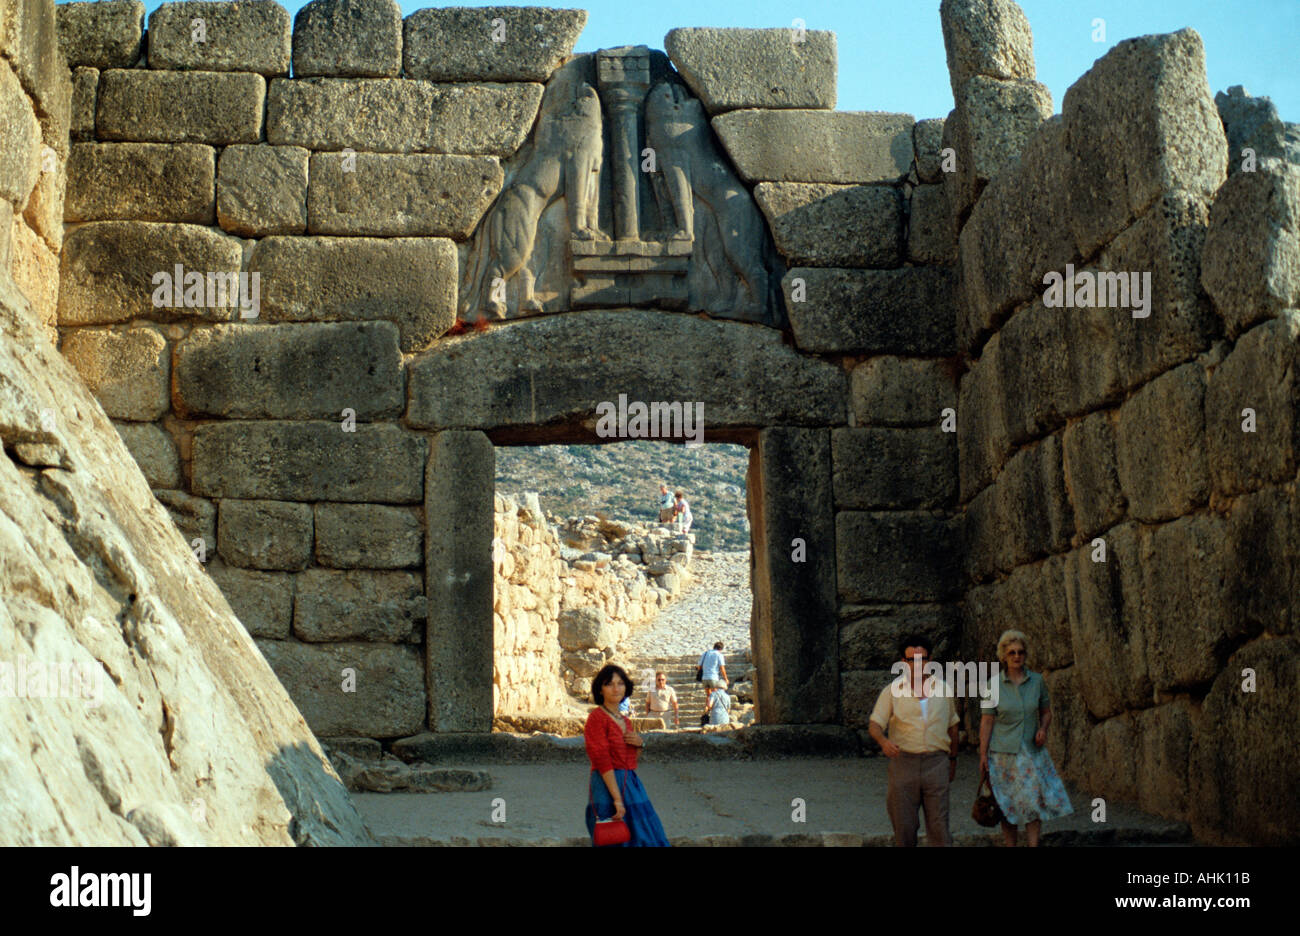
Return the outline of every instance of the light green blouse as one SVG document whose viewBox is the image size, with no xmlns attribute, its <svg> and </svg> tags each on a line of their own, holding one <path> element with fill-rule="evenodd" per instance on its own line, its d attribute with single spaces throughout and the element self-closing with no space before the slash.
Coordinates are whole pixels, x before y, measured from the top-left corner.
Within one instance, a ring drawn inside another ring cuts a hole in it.
<svg viewBox="0 0 1300 936">
<path fill-rule="evenodd" d="M 996 716 L 989 746 L 990 753 L 1017 753 L 1023 744 L 1031 751 L 1035 750 L 1034 738 L 1039 726 L 1039 710 L 1049 708 L 1048 690 L 1041 674 L 1026 669 L 1024 680 L 1017 686 L 1008 679 L 1004 668 L 1000 675 L 998 706 L 982 709 L 983 714 Z"/>
</svg>

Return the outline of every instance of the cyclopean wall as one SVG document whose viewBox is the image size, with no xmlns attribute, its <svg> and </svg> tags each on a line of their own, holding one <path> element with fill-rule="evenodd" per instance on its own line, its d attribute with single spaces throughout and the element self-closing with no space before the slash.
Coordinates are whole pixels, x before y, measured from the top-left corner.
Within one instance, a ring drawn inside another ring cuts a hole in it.
<svg viewBox="0 0 1300 936">
<path fill-rule="evenodd" d="M 1300 837 L 1300 815 L 1281 804 L 1300 780 L 1295 744 L 1298 648 L 1292 630 L 1296 557 L 1296 341 L 1300 334 L 1300 167 L 1262 156 L 1282 152 L 1283 128 L 1266 106 L 1223 97 L 1222 121 L 1207 86 L 1202 41 L 1193 30 L 1120 42 L 1067 91 L 1061 115 L 1051 117 L 1046 90 L 1034 85 L 1029 25 L 1012 2 L 944 2 L 944 28 L 957 107 L 948 122 L 958 164 L 969 168 L 945 179 L 959 238 L 958 342 L 970 365 L 960 382 L 959 469 L 965 553 L 964 659 L 991 659 L 1001 630 L 1014 627 L 1028 634 L 1031 667 L 1045 672 L 1055 713 L 1049 744 L 1058 769 L 1091 796 L 1134 801 L 1149 811 L 1190 822 L 1199 839 L 1282 844 Z M 1046 306 L 1043 276 L 1071 264 L 1080 272 L 1146 271 L 1151 277 L 1149 316 L 1135 318 L 1129 309 Z M 1224 136 L 1255 130 L 1258 165 Z M 1239 118 L 1247 111 L 1270 118 L 1254 129 Z"/>
</svg>

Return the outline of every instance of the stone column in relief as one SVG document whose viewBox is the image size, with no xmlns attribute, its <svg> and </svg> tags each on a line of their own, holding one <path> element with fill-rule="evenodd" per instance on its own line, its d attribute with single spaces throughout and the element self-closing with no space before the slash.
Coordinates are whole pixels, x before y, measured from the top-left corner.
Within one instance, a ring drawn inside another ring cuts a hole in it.
<svg viewBox="0 0 1300 936">
<path fill-rule="evenodd" d="M 831 437 L 828 429 L 774 428 L 761 431 L 751 457 L 747 483 L 751 496 L 751 534 L 754 560 L 752 582 L 754 605 L 752 621 L 752 652 L 758 674 L 756 685 L 758 717 L 764 725 L 836 722 L 839 712 L 840 682 L 839 678 L 834 507 L 832 497 Z"/>
<path fill-rule="evenodd" d="M 491 441 L 480 431 L 443 431 L 432 436 L 425 486 L 425 570 L 428 607 L 426 677 L 429 699 L 429 728 L 435 732 L 490 732 L 493 715 L 493 582 L 492 549 L 494 512 L 495 454 Z"/>
<path fill-rule="evenodd" d="M 612 170 L 613 211 L 615 238 L 619 240 L 639 240 L 638 191 L 639 157 L 637 123 L 641 106 L 649 87 L 649 49 L 643 45 L 601 51 L 597 56 L 598 80 L 601 97 L 609 110 Z"/>
</svg>

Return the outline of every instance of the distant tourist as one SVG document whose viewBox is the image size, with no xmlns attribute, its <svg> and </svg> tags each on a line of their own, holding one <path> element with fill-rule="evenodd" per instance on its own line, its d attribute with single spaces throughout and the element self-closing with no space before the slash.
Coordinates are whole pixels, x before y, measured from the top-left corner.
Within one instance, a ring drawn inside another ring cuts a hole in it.
<svg viewBox="0 0 1300 936">
<path fill-rule="evenodd" d="M 932 649 L 929 640 L 919 635 L 909 635 L 902 640 L 900 651 L 910 673 L 904 686 L 895 681 L 881 691 L 870 717 L 869 733 L 889 759 L 887 806 L 897 846 L 916 847 L 919 806 L 924 808 L 928 846 L 945 846 L 951 843 L 949 828 L 949 786 L 955 775 L 958 746 L 958 718 L 951 689 L 941 681 L 931 688 L 922 677 Z"/>
<path fill-rule="evenodd" d="M 712 650 L 705 651 L 698 664 L 700 671 L 702 685 L 709 691 L 706 699 L 705 713 L 707 717 L 711 707 L 713 691 L 718 688 L 725 688 L 727 681 L 725 662 L 722 652 L 724 648 L 722 641 L 717 641 Z"/>
<path fill-rule="evenodd" d="M 591 765 L 589 780 L 589 801 L 584 819 L 594 844 L 596 819 L 623 819 L 632 834 L 625 846 L 669 846 L 663 827 L 635 771 L 643 739 L 619 712 L 619 703 L 633 695 L 634 684 L 622 667 L 607 663 L 592 680 L 592 698 L 598 705 L 588 716 L 584 731 L 585 748 Z"/>
<path fill-rule="evenodd" d="M 674 508 L 674 512 L 678 525 L 678 532 L 683 534 L 689 533 L 693 520 L 692 514 L 688 503 L 685 499 L 683 491 L 679 490 L 675 492 L 676 502 Z"/>
<path fill-rule="evenodd" d="M 1005 845 L 1014 847 L 1018 842 L 1018 826 L 1026 825 L 1028 846 L 1038 847 L 1042 820 L 1068 816 L 1074 811 L 1046 747 L 1047 729 L 1051 719 L 1048 691 L 1042 675 L 1027 668 L 1027 637 L 1017 630 L 1006 630 L 997 643 L 997 658 L 1002 664 L 997 707 L 983 709 L 980 728 L 980 754 L 981 776 L 988 775 L 995 799 L 1003 814 L 1002 827 Z"/>
<path fill-rule="evenodd" d="M 650 717 L 659 717 L 664 719 L 665 726 L 669 726 L 669 714 L 671 710 L 672 727 L 680 727 L 679 705 L 675 690 L 667 684 L 666 674 L 662 671 L 657 671 L 655 675 L 655 687 L 647 691 L 646 708 L 646 714 Z"/>
<path fill-rule="evenodd" d="M 661 483 L 658 504 L 658 519 L 661 524 L 668 524 L 673 521 L 675 512 L 674 507 L 674 499 L 672 494 L 666 484 Z"/>
<path fill-rule="evenodd" d="M 730 721 L 730 714 L 731 698 L 724 685 L 711 693 L 707 721 L 708 725 L 728 725 Z"/>
</svg>

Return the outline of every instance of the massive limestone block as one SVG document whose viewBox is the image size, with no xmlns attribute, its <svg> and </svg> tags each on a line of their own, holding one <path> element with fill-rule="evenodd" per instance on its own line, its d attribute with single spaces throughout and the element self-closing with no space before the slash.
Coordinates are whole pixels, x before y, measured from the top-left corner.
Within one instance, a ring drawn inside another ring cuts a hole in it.
<svg viewBox="0 0 1300 936">
<path fill-rule="evenodd" d="M 1003 401 L 1000 335 L 994 335 L 984 347 L 982 356 L 961 379 L 957 412 L 959 500 L 964 503 L 990 482 L 1010 452 L 1011 446 Z"/>
<path fill-rule="evenodd" d="M 70 67 L 87 66 L 99 69 L 131 67 L 141 56 L 145 5 L 139 0 L 99 0 L 99 2 L 74 2 L 55 5 L 59 46 Z"/>
<path fill-rule="evenodd" d="M 1279 318 L 1255 327 L 1240 337 L 1235 347 L 1210 375 L 1205 395 L 1205 427 L 1209 469 L 1216 491 L 1229 495 L 1254 490 L 1269 482 L 1284 482 L 1294 477 L 1300 456 L 1300 387 L 1296 385 L 1300 374 L 1300 312 L 1288 310 Z"/>
<path fill-rule="evenodd" d="M 53 264 L 57 268 L 57 252 L 61 250 L 63 231 L 63 213 L 67 182 L 66 161 L 45 158 L 35 186 L 21 214 L 30 230 L 54 251 Z"/>
<path fill-rule="evenodd" d="M 306 208 L 308 151 L 301 147 L 258 144 L 238 144 L 224 147 L 217 165 L 216 214 L 218 224 L 226 231 L 245 237 L 259 237 L 278 234 L 299 234 L 305 232 L 307 220 Z"/>
<path fill-rule="evenodd" d="M 895 188 L 883 186 L 846 186 L 811 183 L 764 183 L 756 186 L 754 196 L 767 218 L 777 248 L 789 264 L 816 266 L 891 268 L 901 266 L 902 198 Z"/>
<path fill-rule="evenodd" d="M 1154 521 L 1178 517 L 1207 500 L 1210 488 L 1206 453 L 1204 412 L 1205 378 L 1203 367 L 1193 363 L 1176 368 L 1142 388 L 1120 408 L 1116 436 L 1117 464 L 1121 486 L 1128 501 L 1128 514 L 1135 519 Z"/>
<path fill-rule="evenodd" d="M 1018 4 L 1009 0 L 944 0 L 939 7 L 950 81 L 955 96 L 975 76 L 986 76 L 999 79 L 1034 79 L 1035 73 L 1032 34 L 1029 22 Z"/>
<path fill-rule="evenodd" d="M 406 77 L 446 81 L 545 81 L 570 54 L 588 16 L 585 10 L 536 7 L 477 7 L 473 8 L 438 8 L 417 10 L 405 19 L 403 33 L 403 67 Z"/>
<path fill-rule="evenodd" d="M 681 28 L 667 32 L 663 47 L 680 74 L 711 115 L 740 108 L 822 108 L 831 110 L 835 108 L 837 67 L 835 34 L 831 32 L 787 29 Z"/>
<path fill-rule="evenodd" d="M 55 338 L 54 327 L 57 321 L 58 256 L 42 238 L 25 224 L 15 221 L 10 229 L 12 257 L 10 271 L 16 284 L 32 303 L 40 319 L 46 326 L 51 339 Z M 5 251 L 0 244 L 0 254 Z"/>
<path fill-rule="evenodd" d="M 140 468 L 151 488 L 160 489 L 179 489 L 183 483 L 178 453 L 172 437 L 158 425 L 150 423 L 115 422 L 114 427 Z"/>
<path fill-rule="evenodd" d="M 1075 783 L 1086 781 L 1090 765 L 1088 759 L 1092 726 L 1078 686 L 1077 666 L 1068 666 L 1044 675 L 1052 705 L 1053 723 L 1048 733 L 1048 748 L 1054 762 L 1063 777 Z"/>
<path fill-rule="evenodd" d="M 1191 795 L 1190 804 L 1193 831 L 1228 844 L 1288 845 L 1300 840 L 1300 818 L 1293 809 L 1282 808 L 1284 793 L 1300 786 L 1300 758 L 1296 758 L 1293 735 L 1295 713 L 1300 706 L 1300 638 L 1290 636 L 1276 639 L 1262 638 L 1237 651 L 1227 662 L 1205 699 L 1190 758 Z M 1247 668 L 1254 676 L 1254 691 L 1242 691 Z"/>
<path fill-rule="evenodd" d="M 534 426 L 561 420 L 584 423 L 587 434 L 597 426 L 596 404 L 604 399 L 615 405 L 620 393 L 632 401 L 703 402 L 705 430 L 727 426 L 844 424 L 847 381 L 841 368 L 802 356 L 782 344 L 780 334 L 766 328 L 646 310 L 571 313 L 505 324 L 482 333 L 444 339 L 410 364 L 409 425 L 432 428 Z M 593 357 L 588 344 L 590 335 L 601 335 L 599 356 Z M 662 357 L 646 350 L 656 347 L 673 350 Z"/>
<path fill-rule="evenodd" d="M 534 123 L 543 94 L 543 85 L 536 83 L 512 83 L 508 84 L 433 84 L 430 130 L 427 149 L 437 153 L 509 157 L 522 145 Z"/>
<path fill-rule="evenodd" d="M 1210 212 L 1209 229 L 1205 236 L 1201 281 L 1212 299 L 1230 337 L 1235 336 L 1261 320 L 1279 315 L 1280 310 L 1300 306 L 1300 164 L 1271 160 L 1262 163 L 1256 171 L 1236 173 L 1219 191 Z"/>
<path fill-rule="evenodd" d="M 187 307 L 154 304 L 153 298 L 160 286 L 153 281 L 157 272 L 173 273 L 179 264 L 183 275 L 192 273 L 238 274 L 242 260 L 242 244 L 236 239 L 197 225 L 125 221 L 106 221 L 81 225 L 67 235 L 60 260 L 59 323 L 63 325 L 99 324 L 125 321 L 137 317 L 217 320 L 229 320 L 240 315 L 239 305 L 207 305 L 207 292 L 204 288 L 203 305 Z"/>
<path fill-rule="evenodd" d="M 883 355 L 867 360 L 853 369 L 851 376 L 851 409 L 858 425 L 910 426 L 939 425 L 944 408 L 956 408 L 956 386 L 952 371 L 942 361 L 904 358 Z"/>
<path fill-rule="evenodd" d="M 1274 158 L 1300 162 L 1300 126 L 1282 121 L 1273 102 L 1267 97 L 1253 97 L 1239 84 L 1215 95 L 1215 103 L 1224 125 L 1229 147 L 1228 174 L 1257 169 L 1259 159 Z"/>
<path fill-rule="evenodd" d="M 1175 820 L 1184 820 L 1191 783 L 1188 770 L 1193 738 L 1200 707 L 1184 698 L 1146 710 L 1138 715 L 1136 734 L 1137 745 L 1136 776 L 1139 803 L 1143 810 Z"/>
<path fill-rule="evenodd" d="M 870 670 L 849 670 L 840 673 L 840 705 L 844 726 L 864 731 L 868 728 L 871 714 L 882 690 L 887 689 L 896 677 L 889 668 L 879 668 Z"/>
<path fill-rule="evenodd" d="M 376 572 L 361 570 L 336 571 L 315 568 L 296 576 L 293 625 L 294 634 L 301 640 L 316 642 L 355 640 L 374 642 L 417 642 L 422 638 L 427 609 L 420 574 L 405 572 Z"/>
<path fill-rule="evenodd" d="M 100 329 L 79 329 L 66 333 L 61 349 L 64 356 L 75 368 L 110 417 L 141 422 L 151 422 L 159 418 L 169 407 L 170 354 L 167 341 L 158 330 L 147 326 L 123 331 Z"/>
<path fill-rule="evenodd" d="M 1185 29 L 1175 33 L 1128 39 L 1117 44 L 1067 91 L 1062 105 L 1068 158 L 1068 218 L 1079 254 L 1087 258 L 1141 215 L 1160 195 L 1175 188 L 1208 199 L 1226 179 L 1227 144 L 1222 124 L 1207 85 L 1203 44 L 1195 30 Z"/>
<path fill-rule="evenodd" d="M 940 184 L 916 186 L 912 191 L 909 204 L 907 241 L 907 259 L 915 264 L 950 264 L 955 257 L 956 247 L 946 194 Z"/>
<path fill-rule="evenodd" d="M 423 539 L 421 520 L 416 511 L 409 508 L 388 507 L 372 504 L 336 504 L 322 503 L 315 506 L 315 556 L 320 565 L 337 568 L 395 569 L 420 565 Z"/>
<path fill-rule="evenodd" d="M 958 653 L 958 638 L 961 622 L 958 607 L 950 604 L 924 604 L 920 605 L 891 605 L 845 606 L 840 611 L 839 660 L 842 671 L 888 669 L 900 656 L 899 641 L 908 635 L 915 633 L 925 636 L 934 642 L 934 659 L 955 659 Z M 870 705 L 863 718 L 870 715 Z"/>
<path fill-rule="evenodd" d="M 454 324 L 457 294 L 455 244 L 444 238 L 423 238 L 266 237 L 257 243 L 249 262 L 249 271 L 262 274 L 262 316 L 269 321 L 345 321 L 385 319 L 398 325 L 402 352 L 420 351 Z"/>
<path fill-rule="evenodd" d="M 1234 498 L 1227 520 L 1225 539 L 1221 545 L 1224 580 L 1218 600 L 1225 608 L 1228 619 L 1236 630 L 1243 633 L 1258 633 L 1266 630 L 1276 635 L 1292 631 L 1300 603 L 1294 586 L 1300 564 L 1300 540 L 1297 536 L 1295 494 L 1284 487 L 1271 487 L 1255 493 Z"/>
<path fill-rule="evenodd" d="M 78 143 L 72 145 L 67 170 L 69 182 L 64 207 L 64 220 L 70 222 L 109 220 L 169 221 L 211 225 L 214 217 L 215 152 L 211 146 L 193 144 L 119 143 Z"/>
<path fill-rule="evenodd" d="M 148 59 L 150 69 L 162 69 L 252 72 L 267 76 L 288 75 L 290 61 L 290 26 L 287 10 L 274 0 L 226 0 L 217 3 L 203 0 L 183 0 L 163 4 L 150 14 L 148 22 Z M 196 28 L 201 30 L 202 41 L 196 41 Z"/>
<path fill-rule="evenodd" d="M 289 637 L 291 628 L 295 576 L 285 572 L 268 572 L 227 566 L 219 560 L 212 560 L 206 567 L 212 579 L 218 586 L 250 636 L 284 640 Z"/>
<path fill-rule="evenodd" d="M 422 664 L 416 649 L 406 645 L 357 643 L 306 644 L 287 640 L 256 640 L 257 646 L 298 706 L 312 731 L 319 736 L 386 738 L 412 735 L 424 727 L 425 690 Z M 355 691 L 343 691 L 350 672 L 355 680 Z"/>
<path fill-rule="evenodd" d="M 97 131 L 101 139 L 173 143 L 188 142 L 216 145 L 258 142 L 261 136 L 266 82 L 262 76 L 249 73 L 226 73 L 199 71 L 157 71 L 138 69 L 121 69 L 102 72 L 99 83 L 96 116 Z"/>
<path fill-rule="evenodd" d="M 193 445 L 193 491 L 204 496 L 258 499 L 392 503 L 419 503 L 423 493 L 423 465 L 427 444 L 424 438 L 391 424 L 357 425 L 354 432 L 344 432 L 341 422 L 252 422 L 207 423 L 195 430 Z"/>
<path fill-rule="evenodd" d="M 86 142 L 95 140 L 95 116 L 99 70 L 95 68 L 85 67 L 78 67 L 73 70 L 73 94 L 70 105 L 70 140 Z M 94 5 L 105 5 L 115 0 L 101 0 Z M 78 4 L 66 4 L 62 9 Z"/>
<path fill-rule="evenodd" d="M 395 236 L 427 235 L 446 236 L 459 240 L 467 239 L 501 188 L 504 174 L 497 158 L 425 154 L 395 155 L 368 153 L 346 154 L 314 153 L 309 162 L 308 231 L 314 234 Z"/>
<path fill-rule="evenodd" d="M 1108 718 L 1088 731 L 1086 763 L 1087 769 L 1083 779 L 1084 788 L 1098 796 L 1130 802 L 1137 801 L 1137 746 L 1136 727 L 1137 713 Z"/>
<path fill-rule="evenodd" d="M 953 277 L 947 269 L 913 268 L 879 271 L 796 267 L 787 272 L 782 284 L 788 314 L 798 347 L 807 352 L 880 353 L 939 356 L 953 353 L 954 330 Z"/>
<path fill-rule="evenodd" d="M 19 209 L 24 204 L 36 183 L 41 166 L 41 130 L 30 102 L 14 73 L 6 62 L 0 61 L 0 122 L 5 128 L 5 133 L 0 136 L 0 198 L 6 199 Z"/>
<path fill-rule="evenodd" d="M 1002 581 L 977 587 L 967 592 L 963 660 L 995 661 L 997 641 L 1007 629 L 1019 630 L 1026 635 L 1028 642 L 1027 665 L 1036 670 L 1055 669 L 1074 663 L 1064 572 L 1066 556 L 1051 556 L 1040 564 L 1019 567 Z"/>
<path fill-rule="evenodd" d="M 216 508 L 213 502 L 203 498 L 191 496 L 181 490 L 155 490 L 155 497 L 164 505 L 188 547 L 202 563 L 212 561 L 217 555 Z"/>
<path fill-rule="evenodd" d="M 66 153 L 70 83 L 69 67 L 60 50 L 54 4 L 43 0 L 7 0 L 0 8 L 0 49 L 17 74 L 25 91 L 31 96 L 41 123 L 44 141 L 62 155 Z"/>
<path fill-rule="evenodd" d="M 315 76 L 349 76 L 394 77 L 401 73 L 402 15 L 396 0 L 313 0 L 298 11 L 293 24 L 293 71 L 296 78 Z"/>
<path fill-rule="evenodd" d="M 1108 412 L 1096 412 L 1068 426 L 1062 436 L 1066 486 L 1069 492 L 1077 533 L 1086 540 L 1090 540 L 1124 517 L 1127 502 L 1121 490 L 1117 464 L 1115 419 Z"/>
<path fill-rule="evenodd" d="M 912 161 L 912 115 L 891 113 L 745 109 L 720 115 L 712 119 L 712 125 L 743 181 L 854 183 L 895 182 L 907 174 Z"/>
<path fill-rule="evenodd" d="M 328 761 L 294 706 L 151 492 L 103 411 L 45 337 L 23 299 L 0 283 L 0 437 L 0 564 L 5 570 L 0 597 L 0 659 L 33 667 L 64 660 L 84 666 L 92 682 L 65 686 L 67 697 L 6 700 L 15 717 L 0 718 L 0 787 L 9 793 L 0 804 L 0 837 L 6 845 L 136 845 L 187 842 L 232 845 L 369 843 L 368 835 Z M 67 463 L 53 468 L 42 450 Z"/>
<path fill-rule="evenodd" d="M 305 568 L 310 562 L 313 542 L 312 509 L 310 505 L 277 501 L 227 499 L 220 502 L 217 527 L 218 547 L 223 559 L 233 566 L 273 570 L 295 571 Z"/>
<path fill-rule="evenodd" d="M 950 597 L 958 581 L 960 565 L 960 537 L 953 521 L 925 512 L 870 512 L 847 511 L 836 514 L 836 546 L 838 588 L 841 599 L 851 602 L 884 601 L 938 601 Z"/>
<path fill-rule="evenodd" d="M 945 122 L 943 118 L 931 118 L 918 121 L 913 127 L 914 158 L 917 175 L 920 182 L 929 184 L 940 183 L 943 177 L 942 142 L 943 129 Z"/>
<path fill-rule="evenodd" d="M 177 346 L 176 393 L 177 412 L 188 417 L 303 419 L 351 416 L 361 420 L 400 415 L 404 401 L 404 385 L 397 327 L 389 322 L 362 322 L 265 325 L 225 325 L 196 329 Z"/>
<path fill-rule="evenodd" d="M 956 493 L 955 435 L 942 432 L 936 426 L 927 428 L 841 428 L 833 431 L 834 487 L 836 506 L 842 509 L 936 508 L 946 506 Z"/>
</svg>

